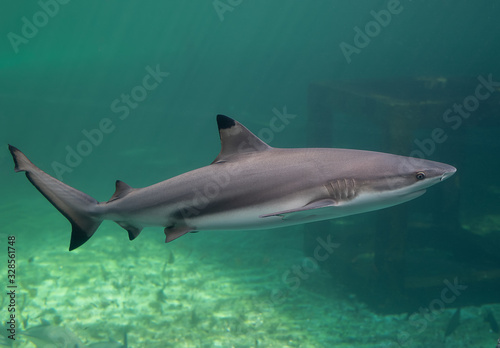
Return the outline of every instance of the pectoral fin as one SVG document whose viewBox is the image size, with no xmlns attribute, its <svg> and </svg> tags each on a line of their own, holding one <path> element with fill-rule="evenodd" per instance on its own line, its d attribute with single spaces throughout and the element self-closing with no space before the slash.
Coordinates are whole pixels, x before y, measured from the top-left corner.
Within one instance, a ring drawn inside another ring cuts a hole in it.
<svg viewBox="0 0 500 348">
<path fill-rule="evenodd" d="M 191 232 L 195 232 L 192 228 L 185 226 L 172 226 L 170 227 L 165 227 L 164 232 L 166 237 L 165 242 L 166 243 L 170 242 L 182 236 L 187 233 Z"/>
<path fill-rule="evenodd" d="M 290 219 L 301 218 L 318 215 L 322 215 L 324 213 L 323 209 L 335 206 L 337 203 L 336 201 L 329 199 L 325 199 L 321 200 L 315 201 L 309 203 L 304 206 L 298 208 L 276 212 L 270 214 L 260 215 L 260 218 L 264 218 L 268 217 L 277 216 L 281 217 L 283 219 Z"/>
</svg>

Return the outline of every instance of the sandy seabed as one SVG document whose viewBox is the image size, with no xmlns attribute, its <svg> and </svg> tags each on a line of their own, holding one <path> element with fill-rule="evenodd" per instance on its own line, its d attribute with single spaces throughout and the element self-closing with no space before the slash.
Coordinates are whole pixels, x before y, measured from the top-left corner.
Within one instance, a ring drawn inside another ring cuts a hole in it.
<svg viewBox="0 0 500 348">
<path fill-rule="evenodd" d="M 352 294 L 348 294 L 328 273 L 320 269 L 307 273 L 308 277 L 292 287 L 283 280 L 283 274 L 305 260 L 301 251 L 302 231 L 299 227 L 269 231 L 202 232 L 185 236 L 169 244 L 163 243 L 162 229 L 148 228 L 133 242 L 128 241 L 126 232 L 112 222 L 105 222 L 91 239 L 79 249 L 68 252 L 70 225 L 50 207 L 37 208 L 37 201 L 29 204 L 14 201 L 3 209 L 11 217 L 5 224 L 0 243 L 6 247 L 8 235 L 16 235 L 17 333 L 13 347 L 36 347 L 22 332 L 43 322 L 72 331 L 86 345 L 114 340 L 122 343 L 126 331 L 129 347 L 357 347 L 495 347 L 497 336 L 482 319 L 485 308 L 472 307 L 462 308 L 460 326 L 448 337 L 444 338 L 444 331 L 455 309 L 447 309 L 437 315 L 423 328 L 408 320 L 410 313 L 381 316 L 373 313 Z M 2 296 L 3 323 L 7 316 L 7 296 Z M 500 305 L 491 305 L 494 315 L 500 318 Z M 28 219 L 21 213 L 29 208 L 33 212 Z M 61 343 L 53 347 L 75 347 Z"/>
</svg>

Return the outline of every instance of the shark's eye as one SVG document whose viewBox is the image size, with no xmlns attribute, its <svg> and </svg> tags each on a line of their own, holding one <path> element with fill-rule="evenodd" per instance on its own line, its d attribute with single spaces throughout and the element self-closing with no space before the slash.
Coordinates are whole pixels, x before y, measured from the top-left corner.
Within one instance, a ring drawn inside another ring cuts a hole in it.
<svg viewBox="0 0 500 348">
<path fill-rule="evenodd" d="M 417 172 L 416 174 L 416 178 L 417 180 L 421 180 L 425 179 L 426 176 L 424 172 Z"/>
</svg>

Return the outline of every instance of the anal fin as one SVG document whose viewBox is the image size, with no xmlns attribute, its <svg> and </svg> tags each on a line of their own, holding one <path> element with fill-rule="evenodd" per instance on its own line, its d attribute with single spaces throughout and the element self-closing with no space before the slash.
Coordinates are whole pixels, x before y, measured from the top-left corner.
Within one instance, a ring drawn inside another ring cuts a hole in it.
<svg viewBox="0 0 500 348">
<path fill-rule="evenodd" d="M 142 227 L 132 225 L 126 222 L 121 221 L 117 221 L 115 222 L 123 228 L 127 230 L 129 236 L 129 240 L 133 240 L 139 235 L 142 230 Z"/>
</svg>

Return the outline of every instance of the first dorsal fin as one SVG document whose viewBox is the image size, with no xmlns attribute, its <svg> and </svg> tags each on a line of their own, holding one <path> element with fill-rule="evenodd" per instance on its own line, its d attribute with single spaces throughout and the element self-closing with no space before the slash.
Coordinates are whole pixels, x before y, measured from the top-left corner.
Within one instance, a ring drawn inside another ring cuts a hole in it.
<svg viewBox="0 0 500 348">
<path fill-rule="evenodd" d="M 256 136 L 240 123 L 226 116 L 218 114 L 217 117 L 217 121 L 221 143 L 221 151 L 213 163 L 227 160 L 235 155 L 239 154 L 263 151 L 272 148 Z"/>
<path fill-rule="evenodd" d="M 116 188 L 115 192 L 112 196 L 108 202 L 108 203 L 112 201 L 116 200 L 125 196 L 134 190 L 135 189 L 122 181 L 118 180 L 116 182 Z"/>
</svg>

